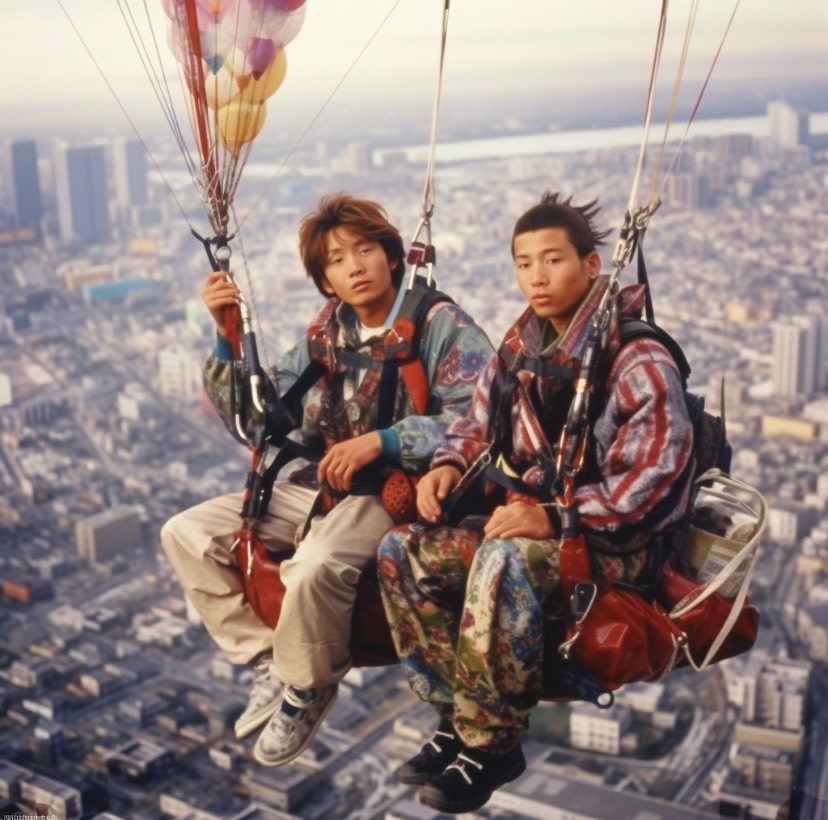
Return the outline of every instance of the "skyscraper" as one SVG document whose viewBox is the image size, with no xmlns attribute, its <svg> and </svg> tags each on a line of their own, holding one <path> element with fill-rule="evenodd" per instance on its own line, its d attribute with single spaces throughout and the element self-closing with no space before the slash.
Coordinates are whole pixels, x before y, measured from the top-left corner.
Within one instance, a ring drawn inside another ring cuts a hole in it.
<svg viewBox="0 0 828 820">
<path fill-rule="evenodd" d="M 99 145 L 71 148 L 64 143 L 57 143 L 54 154 L 55 179 L 60 237 L 66 241 L 76 241 L 89 244 L 108 242 L 110 238 L 110 225 L 105 148 Z"/>
<path fill-rule="evenodd" d="M 809 136 L 809 118 L 807 113 L 794 108 L 784 101 L 774 101 L 768 103 L 766 111 L 768 120 L 769 134 L 770 138 L 781 148 L 794 148 L 807 144 Z"/>
<path fill-rule="evenodd" d="M 39 238 L 41 230 L 42 206 L 41 190 L 37 162 L 37 148 L 34 140 L 13 141 L 9 148 L 9 167 L 11 179 L 11 193 L 15 219 L 15 227 L 24 227 L 33 228 Z"/>
<path fill-rule="evenodd" d="M 774 392 L 778 395 L 792 398 L 797 396 L 810 395 L 823 386 L 823 361 L 820 354 L 821 342 L 821 323 L 818 315 L 803 315 L 782 319 L 773 324 L 773 343 L 772 380 Z"/>
<path fill-rule="evenodd" d="M 121 138 L 116 140 L 113 145 L 113 164 L 116 200 L 119 206 L 125 209 L 146 204 L 148 200 L 146 161 L 146 153 L 142 144 L 137 140 L 130 140 Z"/>
<path fill-rule="evenodd" d="M 158 353 L 159 379 L 159 390 L 162 395 L 177 401 L 196 401 L 200 396 L 202 389 L 201 366 L 200 357 L 187 350 L 182 345 L 174 345 L 163 349 Z"/>
</svg>

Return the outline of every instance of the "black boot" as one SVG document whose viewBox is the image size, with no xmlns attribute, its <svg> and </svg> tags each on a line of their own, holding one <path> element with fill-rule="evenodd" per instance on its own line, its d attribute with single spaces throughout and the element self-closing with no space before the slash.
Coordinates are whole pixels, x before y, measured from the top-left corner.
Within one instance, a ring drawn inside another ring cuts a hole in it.
<svg viewBox="0 0 828 820">
<path fill-rule="evenodd" d="M 521 746 L 517 744 L 507 752 L 503 753 L 464 747 L 453 762 L 440 774 L 433 778 L 418 791 L 418 799 L 424 804 L 445 813 L 453 814 L 473 811 L 484 805 L 496 789 L 520 776 L 525 770 L 525 760 Z"/>
<path fill-rule="evenodd" d="M 400 766 L 396 773 L 397 778 L 400 782 L 411 785 L 424 785 L 431 778 L 441 773 L 448 764 L 452 762 L 463 747 L 462 742 L 457 735 L 451 722 L 444 717 L 431 738 L 424 744 L 419 753 Z"/>
</svg>

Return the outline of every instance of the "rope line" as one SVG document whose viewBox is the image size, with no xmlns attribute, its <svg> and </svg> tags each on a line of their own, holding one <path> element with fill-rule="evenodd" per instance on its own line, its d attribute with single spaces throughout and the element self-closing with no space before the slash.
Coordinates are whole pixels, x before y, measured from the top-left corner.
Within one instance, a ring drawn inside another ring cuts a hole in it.
<svg viewBox="0 0 828 820">
<path fill-rule="evenodd" d="M 372 43 L 403 0 L 396 0 L 385 16 L 358 53 L 343 75 L 333 88 L 317 111 L 300 134 L 250 207 L 238 225 L 239 229 L 243 225 L 276 179 L 281 173 L 300 145 L 359 62 Z"/>
<path fill-rule="evenodd" d="M 642 138 L 638 160 L 633 177 L 630 196 L 619 238 L 613 257 L 614 266 L 611 276 L 611 284 L 615 285 L 620 271 L 631 258 L 638 243 L 642 240 L 650 218 L 660 204 L 660 190 L 662 182 L 674 171 L 691 126 L 701 105 L 702 100 L 731 28 L 740 0 L 736 0 L 723 34 L 694 105 L 670 166 L 662 179 L 665 153 L 683 79 L 700 0 L 693 0 L 690 4 L 680 55 L 664 125 L 664 130 L 653 171 L 648 201 L 642 205 L 638 200 L 639 190 L 644 174 L 654 102 L 655 90 L 659 68 L 663 55 L 669 0 L 662 0 L 649 80 Z"/>
<path fill-rule="evenodd" d="M 652 179 L 650 199 L 654 199 L 658 196 L 659 180 L 670 129 L 672 124 L 680 89 L 684 74 L 691 39 L 700 0 L 694 0 L 689 4 L 688 19 L 685 29 L 681 52 L 673 83 L 672 93 L 665 118 L 664 132 L 655 164 Z"/>
<path fill-rule="evenodd" d="M 632 182 L 630 196 L 626 212 L 631 213 L 636 206 L 639 188 L 644 169 L 654 104 L 656 81 L 661 60 L 666 29 L 668 0 L 662 0 L 650 73 L 645 108 L 642 139 L 637 163 Z"/>
<path fill-rule="evenodd" d="M 450 0 L 444 0 L 441 25 L 439 54 L 437 71 L 435 92 L 433 104 L 429 148 L 422 204 L 422 215 L 429 218 L 433 213 L 435 202 L 434 174 L 438 128 L 444 66 L 450 5 Z"/>
<path fill-rule="evenodd" d="M 138 129 L 94 55 L 81 33 L 78 29 L 61 0 L 55 0 L 62 11 L 79 40 L 129 124 L 137 139 L 143 147 L 146 153 L 170 194 L 187 226 L 192 227 L 184 209 L 168 181 Z"/>
<path fill-rule="evenodd" d="M 671 175 L 678 162 L 691 125 L 695 119 L 713 72 L 723 49 L 726 40 L 731 28 L 741 0 L 735 0 L 734 6 L 723 34 L 718 46 L 690 115 L 683 134 L 671 163 L 665 176 L 665 179 Z"/>
</svg>

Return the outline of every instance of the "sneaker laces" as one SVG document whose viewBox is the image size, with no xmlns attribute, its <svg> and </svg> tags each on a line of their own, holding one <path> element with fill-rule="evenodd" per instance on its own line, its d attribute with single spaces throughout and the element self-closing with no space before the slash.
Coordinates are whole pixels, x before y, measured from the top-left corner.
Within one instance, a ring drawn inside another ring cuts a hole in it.
<svg viewBox="0 0 828 820">
<path fill-rule="evenodd" d="M 470 764 L 475 767 L 480 771 L 484 768 L 483 764 L 464 754 L 460 753 L 454 762 L 445 768 L 446 773 L 450 769 L 455 769 L 459 771 L 462 777 L 466 780 L 467 784 L 471 785 L 473 780 L 465 768 L 466 763 Z"/>
</svg>

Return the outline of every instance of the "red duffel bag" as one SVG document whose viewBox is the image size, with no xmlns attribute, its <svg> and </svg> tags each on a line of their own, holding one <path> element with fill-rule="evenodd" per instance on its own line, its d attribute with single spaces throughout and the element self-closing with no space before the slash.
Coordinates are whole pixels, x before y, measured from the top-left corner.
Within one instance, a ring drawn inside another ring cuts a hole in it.
<svg viewBox="0 0 828 820">
<path fill-rule="evenodd" d="M 758 635 L 759 611 L 748 602 L 747 594 L 761 534 L 768 518 L 766 501 L 755 489 L 716 470 L 701 475 L 697 507 L 715 505 L 719 520 L 734 521 L 733 509 L 742 514 L 740 541 L 734 541 L 717 532 L 695 533 L 690 545 L 696 550 L 700 541 L 708 550 L 698 561 L 700 577 L 693 579 L 669 564 L 665 567 L 653 601 L 622 585 L 592 580 L 584 537 L 565 538 L 561 547 L 562 588 L 571 610 L 567 620 L 565 638 L 558 648 L 562 656 L 593 675 L 610 691 L 630 682 L 656 680 L 677 666 L 689 665 L 698 671 L 711 664 L 750 650 Z M 703 517 L 695 516 L 694 521 L 698 524 Z"/>
</svg>

